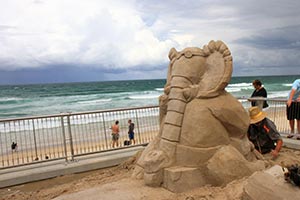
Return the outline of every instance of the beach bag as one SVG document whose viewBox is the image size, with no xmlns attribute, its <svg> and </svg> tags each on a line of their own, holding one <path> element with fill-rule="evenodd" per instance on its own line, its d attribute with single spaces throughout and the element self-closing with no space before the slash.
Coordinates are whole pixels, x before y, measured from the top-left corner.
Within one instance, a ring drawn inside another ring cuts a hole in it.
<svg viewBox="0 0 300 200">
<path fill-rule="evenodd" d="M 13 142 L 12 141 L 11 148 L 12 150 L 16 150 L 17 148 L 17 143 Z"/>
<path fill-rule="evenodd" d="M 300 169 L 298 165 L 293 165 L 289 167 L 287 167 L 288 171 L 289 172 L 285 172 L 284 175 L 286 181 L 292 183 L 297 186 L 300 186 Z"/>
<path fill-rule="evenodd" d="M 131 141 L 127 140 L 124 141 L 124 146 L 127 146 L 131 144 Z"/>
</svg>

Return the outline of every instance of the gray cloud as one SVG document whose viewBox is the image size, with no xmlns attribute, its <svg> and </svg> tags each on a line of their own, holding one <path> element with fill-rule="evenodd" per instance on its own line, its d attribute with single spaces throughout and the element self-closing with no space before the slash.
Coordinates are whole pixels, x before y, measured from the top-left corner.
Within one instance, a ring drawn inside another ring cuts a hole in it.
<svg viewBox="0 0 300 200">
<path fill-rule="evenodd" d="M 263 30 L 256 33 L 256 35 L 252 35 L 248 37 L 241 38 L 234 41 L 234 42 L 238 44 L 250 46 L 258 48 L 267 49 L 275 49 L 273 50 L 287 49 L 300 50 L 300 25 L 295 25 L 293 26 L 283 27 L 272 29 Z"/>
<path fill-rule="evenodd" d="M 234 60 L 234 74 L 239 75 L 247 74 L 255 69 L 253 73 L 276 74 L 294 73 L 299 68 L 300 26 L 299 22 L 300 14 L 298 10 L 300 2 L 292 0 L 282 1 L 262 0 L 258 1 L 220 0 L 189 0 L 176 2 L 168 0 L 164 1 L 154 0 L 129 1 L 115 0 L 109 2 L 92 0 L 86 2 L 76 0 L 71 2 L 62 0 L 43 1 L 39 0 L 12 0 L 8 1 L 0 0 L 1 5 L 0 12 L 0 72 L 9 71 L 17 73 L 23 71 L 40 70 L 40 75 L 43 71 L 51 70 L 53 66 L 72 66 L 76 69 L 82 69 L 91 72 L 94 68 L 99 73 L 106 74 L 100 78 L 107 79 L 117 79 L 120 74 L 126 79 L 132 79 L 146 77 L 165 78 L 165 74 L 158 71 L 166 71 L 168 60 L 167 56 L 170 48 L 174 47 L 179 50 L 189 46 L 196 46 L 201 47 L 211 40 L 223 40 L 228 46 L 232 52 Z M 89 73 L 84 73 L 87 80 Z"/>
</svg>

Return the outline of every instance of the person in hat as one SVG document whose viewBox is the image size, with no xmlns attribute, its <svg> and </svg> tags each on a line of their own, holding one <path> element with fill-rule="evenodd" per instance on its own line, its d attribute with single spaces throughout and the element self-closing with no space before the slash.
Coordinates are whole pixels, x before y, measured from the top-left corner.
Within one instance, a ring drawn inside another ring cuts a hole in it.
<svg viewBox="0 0 300 200">
<path fill-rule="evenodd" d="M 267 118 L 267 114 L 263 111 L 261 111 L 259 107 L 255 106 L 250 108 L 249 109 L 250 121 L 250 125 L 248 129 L 248 137 L 250 141 L 254 144 L 256 150 L 257 150 L 262 154 L 270 153 L 275 159 L 278 155 L 283 143 L 282 139 L 275 125 L 271 120 Z"/>
</svg>

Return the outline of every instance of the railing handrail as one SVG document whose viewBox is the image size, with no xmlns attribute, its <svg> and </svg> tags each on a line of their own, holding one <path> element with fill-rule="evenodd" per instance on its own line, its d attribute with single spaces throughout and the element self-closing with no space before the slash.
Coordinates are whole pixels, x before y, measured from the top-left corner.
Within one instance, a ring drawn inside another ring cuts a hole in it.
<svg viewBox="0 0 300 200">
<path fill-rule="evenodd" d="M 246 99 L 250 101 L 261 100 L 269 101 L 267 100 L 271 101 L 282 102 L 286 102 L 287 100 L 288 99 L 278 98 L 272 98 L 258 97 L 252 97 L 248 98 L 244 97 L 245 98 L 241 97 L 237 99 Z"/>
</svg>

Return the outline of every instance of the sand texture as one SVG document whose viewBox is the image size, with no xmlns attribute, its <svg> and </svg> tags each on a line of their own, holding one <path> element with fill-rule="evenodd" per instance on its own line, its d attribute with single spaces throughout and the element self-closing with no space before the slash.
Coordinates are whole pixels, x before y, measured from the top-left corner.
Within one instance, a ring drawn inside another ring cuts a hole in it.
<svg viewBox="0 0 300 200">
<path fill-rule="evenodd" d="M 178 200 L 226 200 L 241 199 L 244 185 L 249 177 L 244 178 L 232 181 L 224 187 L 212 187 L 208 185 L 179 194 L 173 193 L 161 187 L 156 188 L 145 186 L 142 180 L 137 180 L 132 178 L 132 172 L 135 165 L 136 157 L 133 157 L 117 167 L 104 169 L 78 174 L 63 176 L 47 180 L 25 184 L 7 188 L 0 189 L 0 200 L 43 199 L 55 199 L 59 200 L 66 199 L 131 199 L 139 199 L 148 200 L 152 199 L 161 200 L 173 199 Z M 279 157 L 275 160 L 270 160 L 268 155 L 264 157 L 268 160 L 265 161 L 267 168 L 277 164 L 281 165 L 300 164 L 300 151 L 283 148 Z"/>
</svg>

